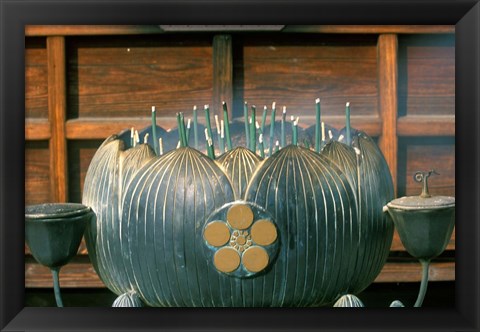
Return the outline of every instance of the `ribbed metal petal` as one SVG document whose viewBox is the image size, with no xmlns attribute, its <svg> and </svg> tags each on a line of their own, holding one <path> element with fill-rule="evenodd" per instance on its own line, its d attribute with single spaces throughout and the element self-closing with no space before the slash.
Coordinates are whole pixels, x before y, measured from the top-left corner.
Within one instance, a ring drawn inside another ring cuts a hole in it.
<svg viewBox="0 0 480 332">
<path fill-rule="evenodd" d="M 274 216 L 281 242 L 279 256 L 272 269 L 262 276 L 254 278 L 244 285 L 245 296 L 254 293 L 246 300 L 249 306 L 271 305 L 276 306 L 307 306 L 332 303 L 338 295 L 347 291 L 348 283 L 353 274 L 352 258 L 355 250 L 354 244 L 358 241 L 358 227 L 355 203 L 355 195 L 346 177 L 335 164 L 326 157 L 309 150 L 295 146 L 288 146 L 267 159 L 253 177 L 246 191 L 246 200 L 260 205 Z"/>
<path fill-rule="evenodd" d="M 331 140 L 324 147 L 321 151 L 321 154 L 328 157 L 330 159 L 338 166 L 347 177 L 351 184 L 353 188 L 357 188 L 357 181 L 358 177 L 357 170 L 357 164 L 355 152 L 353 148 L 337 141 Z"/>
<path fill-rule="evenodd" d="M 97 218 L 87 227 L 85 236 L 89 256 L 97 273 L 108 288 L 118 295 L 131 290 L 131 283 L 127 276 L 127 272 L 122 260 L 123 250 L 121 241 L 120 214 L 122 207 L 123 190 L 128 183 L 133 173 L 145 162 L 153 157 L 154 153 L 147 145 L 141 145 L 123 152 L 124 143 L 114 135 L 106 139 L 99 148 L 92 159 L 85 178 L 82 203 L 92 208 Z"/>
<path fill-rule="evenodd" d="M 186 147 L 170 151 L 161 158 L 150 161 L 136 172 L 125 193 L 121 223 L 122 229 L 123 257 L 130 279 L 134 280 L 133 287 L 145 303 L 151 306 L 221 306 L 232 305 L 223 289 L 232 289 L 237 280 L 221 274 L 212 267 L 210 257 L 206 255 L 206 248 L 202 233 L 206 218 L 216 209 L 234 200 L 234 193 L 229 180 L 215 162 L 193 148 Z"/>
<path fill-rule="evenodd" d="M 349 293 L 358 293 L 368 286 L 380 272 L 388 255 L 393 235 L 393 224 L 383 210 L 383 206 L 393 198 L 393 185 L 388 167 L 382 154 L 373 140 L 364 133 L 353 129 L 353 141 L 351 146 L 335 141 L 329 142 L 320 153 L 326 156 L 339 167 L 349 180 L 354 189 L 357 201 L 359 230 L 354 262 L 355 272 L 350 283 Z"/>
<path fill-rule="evenodd" d="M 357 189 L 359 205 L 359 220 L 362 230 L 358 254 L 358 258 L 355 275 L 357 278 L 352 281 L 352 285 L 350 292 L 355 294 L 366 288 L 376 277 L 380 272 L 384 265 L 389 253 L 393 237 L 394 225 L 387 213 L 383 212 L 383 208 L 394 196 L 393 183 L 388 166 L 381 152 L 376 144 L 369 136 L 359 130 L 353 138 L 352 144 L 358 151 L 357 165 L 358 173 L 358 185 Z"/>
<path fill-rule="evenodd" d="M 263 159 L 245 147 L 239 147 L 228 151 L 218 158 L 216 161 L 224 171 L 231 181 L 235 192 L 236 199 L 240 199 L 244 196 L 246 187 L 252 176 L 252 175 L 256 170 Z"/>
</svg>

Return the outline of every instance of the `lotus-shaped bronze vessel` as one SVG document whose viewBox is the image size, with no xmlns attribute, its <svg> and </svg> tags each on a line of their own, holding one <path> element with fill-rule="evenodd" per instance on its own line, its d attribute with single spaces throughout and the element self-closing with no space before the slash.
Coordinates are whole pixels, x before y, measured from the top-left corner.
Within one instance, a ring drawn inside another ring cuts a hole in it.
<svg viewBox="0 0 480 332">
<path fill-rule="evenodd" d="M 90 206 L 96 215 L 96 221 L 89 225 L 86 236 L 89 255 L 98 274 L 108 288 L 119 296 L 115 305 L 182 306 L 202 307 L 313 306 L 332 304 L 343 295 L 359 293 L 373 281 L 385 263 L 393 237 L 393 222 L 381 208 L 393 198 L 393 185 L 387 165 L 377 146 L 365 133 L 354 131 L 348 144 L 331 139 L 319 152 L 292 144 L 284 147 L 265 159 L 245 147 L 232 148 L 215 160 L 191 147 L 183 146 L 158 156 L 147 143 L 129 147 L 129 143 L 115 135 L 105 140 L 96 153 L 87 172 L 83 194 L 83 204 Z"/>
</svg>

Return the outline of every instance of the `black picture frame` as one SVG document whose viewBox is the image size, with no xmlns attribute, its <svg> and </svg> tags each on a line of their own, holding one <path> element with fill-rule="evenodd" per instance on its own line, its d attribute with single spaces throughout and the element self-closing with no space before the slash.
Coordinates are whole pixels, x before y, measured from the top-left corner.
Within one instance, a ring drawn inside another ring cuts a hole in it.
<svg viewBox="0 0 480 332">
<path fill-rule="evenodd" d="M 52 1 L 42 0 L 22 1 L 0 0 L 1 25 L 0 56 L 1 107 L 0 118 L 0 217 L 0 327 L 2 331 L 27 331 L 157 330 L 161 331 L 178 330 L 251 330 L 321 330 L 348 331 L 352 330 L 385 331 L 478 331 L 480 327 L 479 313 L 479 262 L 480 223 L 479 216 L 479 188 L 480 66 L 480 4 L 476 1 L 306 1 L 280 0 L 244 1 L 211 0 L 187 1 Z M 356 310 L 323 308 L 281 309 L 221 309 L 147 308 L 136 310 L 105 308 L 24 308 L 24 158 L 24 40 L 24 26 L 30 24 L 413 24 L 456 24 L 456 202 L 456 301 L 454 309 L 372 309 Z"/>
</svg>

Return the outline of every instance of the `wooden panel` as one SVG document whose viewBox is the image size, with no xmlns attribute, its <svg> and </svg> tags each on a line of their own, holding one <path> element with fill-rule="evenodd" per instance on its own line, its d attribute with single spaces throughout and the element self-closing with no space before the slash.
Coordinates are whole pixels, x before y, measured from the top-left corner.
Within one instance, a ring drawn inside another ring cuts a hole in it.
<svg viewBox="0 0 480 332">
<path fill-rule="evenodd" d="M 416 36 L 399 36 L 399 115 L 455 115 L 455 42 L 454 35 L 439 35 L 435 36 L 427 35 L 420 35 Z"/>
<path fill-rule="evenodd" d="M 28 118 L 48 118 L 48 95 L 47 72 L 47 55 L 45 38 L 25 38 L 25 116 Z"/>
<path fill-rule="evenodd" d="M 158 36 L 154 39 L 146 37 L 76 38 L 72 39 L 69 45 L 68 58 L 69 118 L 86 117 L 150 117 L 151 106 L 155 105 L 160 115 L 173 115 L 177 112 L 191 110 L 194 104 L 202 105 L 211 103 L 212 95 L 212 52 L 210 39 L 203 36 L 187 37 L 177 36 Z"/>
<path fill-rule="evenodd" d="M 69 193 L 70 201 L 81 203 L 83 186 L 86 173 L 89 165 L 94 154 L 103 141 L 101 140 L 90 140 L 86 141 L 80 140 L 78 141 L 69 141 L 68 148 L 68 159 L 70 164 L 69 173 Z"/>
<path fill-rule="evenodd" d="M 455 139 L 452 137 L 423 138 L 403 138 L 399 140 L 398 191 L 398 196 L 411 195 L 419 195 L 421 192 L 421 185 L 413 180 L 413 176 L 416 171 L 424 171 L 434 169 L 441 175 L 434 175 L 429 178 L 429 190 L 432 195 L 442 195 L 455 196 Z"/>
<path fill-rule="evenodd" d="M 50 170 L 52 201 L 57 202 L 68 202 L 67 191 L 68 193 L 67 171 L 65 127 L 66 114 L 65 57 L 65 37 L 47 37 L 48 75 L 48 98 L 49 120 L 51 128 L 50 148 L 51 152 L 50 157 Z"/>
<path fill-rule="evenodd" d="M 307 35 L 281 35 L 282 38 L 269 35 L 261 37 L 245 37 L 237 43 L 234 52 L 234 91 L 235 107 L 237 111 L 242 109 L 243 100 L 248 101 L 250 105 L 255 104 L 259 110 L 266 104 L 270 108 L 272 101 L 277 101 L 277 109 L 281 109 L 283 105 L 287 106 L 288 115 L 315 115 L 315 98 L 321 97 L 322 114 L 335 115 L 344 115 L 346 102 L 350 100 L 352 117 L 369 115 L 374 116 L 378 115 L 377 98 L 377 80 L 376 36 L 339 36 L 321 35 L 317 36 Z"/>
<path fill-rule="evenodd" d="M 50 158 L 50 154 L 47 141 L 39 141 L 31 142 L 27 141 L 25 144 L 25 205 L 38 204 L 50 201 L 51 196 L 50 193 L 50 175 L 49 170 Z"/>
<path fill-rule="evenodd" d="M 281 32 L 292 32 L 315 33 L 358 33 L 362 34 L 369 33 L 376 34 L 387 33 L 404 34 L 430 33 L 434 34 L 441 33 L 455 33 L 455 26 L 449 25 L 287 25 Z"/>
<path fill-rule="evenodd" d="M 393 34 L 381 34 L 378 40 L 378 75 L 379 97 L 379 105 L 382 122 L 382 132 L 379 138 L 379 147 L 382 151 L 391 173 L 396 192 L 397 168 L 397 134 L 396 130 L 397 118 L 397 106 L 398 102 L 397 97 L 397 80 L 398 76 L 397 71 L 397 36 Z"/>
</svg>

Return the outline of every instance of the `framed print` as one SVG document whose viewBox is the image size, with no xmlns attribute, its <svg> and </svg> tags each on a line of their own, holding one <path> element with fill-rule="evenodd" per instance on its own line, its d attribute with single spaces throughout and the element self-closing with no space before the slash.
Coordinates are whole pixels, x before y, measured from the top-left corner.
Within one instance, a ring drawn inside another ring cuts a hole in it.
<svg viewBox="0 0 480 332">
<path fill-rule="evenodd" d="M 1 330 L 274 330 L 404 330 L 473 331 L 478 329 L 478 202 L 479 32 L 479 2 L 321 2 L 235 2 L 107 1 L 94 3 L 37 1 L 29 3 L 2 1 L 2 16 L 1 209 Z M 397 209 L 412 210 L 408 198 L 432 198 L 430 208 L 448 208 L 448 214 L 406 225 Z M 30 206 L 49 202 L 71 202 L 49 211 L 61 219 L 89 217 L 72 244 L 65 230 L 55 231 L 53 217 Z M 48 243 L 70 244 L 68 257 L 52 256 L 39 236 L 43 228 L 53 234 Z M 51 308 L 62 303 L 57 282 L 53 296 L 50 266 L 55 281 L 59 274 L 66 308 Z M 244 158 L 240 173 L 229 162 L 235 158 Z M 47 303 L 33 304 L 36 296 L 49 293 Z M 110 306 L 145 307 L 136 309 L 105 308 Z M 82 302 L 70 300 L 75 289 Z M 433 280 L 424 300 L 427 279 Z M 416 298 L 423 267 L 421 294 Z M 360 309 L 331 308 L 335 306 L 364 307 Z"/>
</svg>

